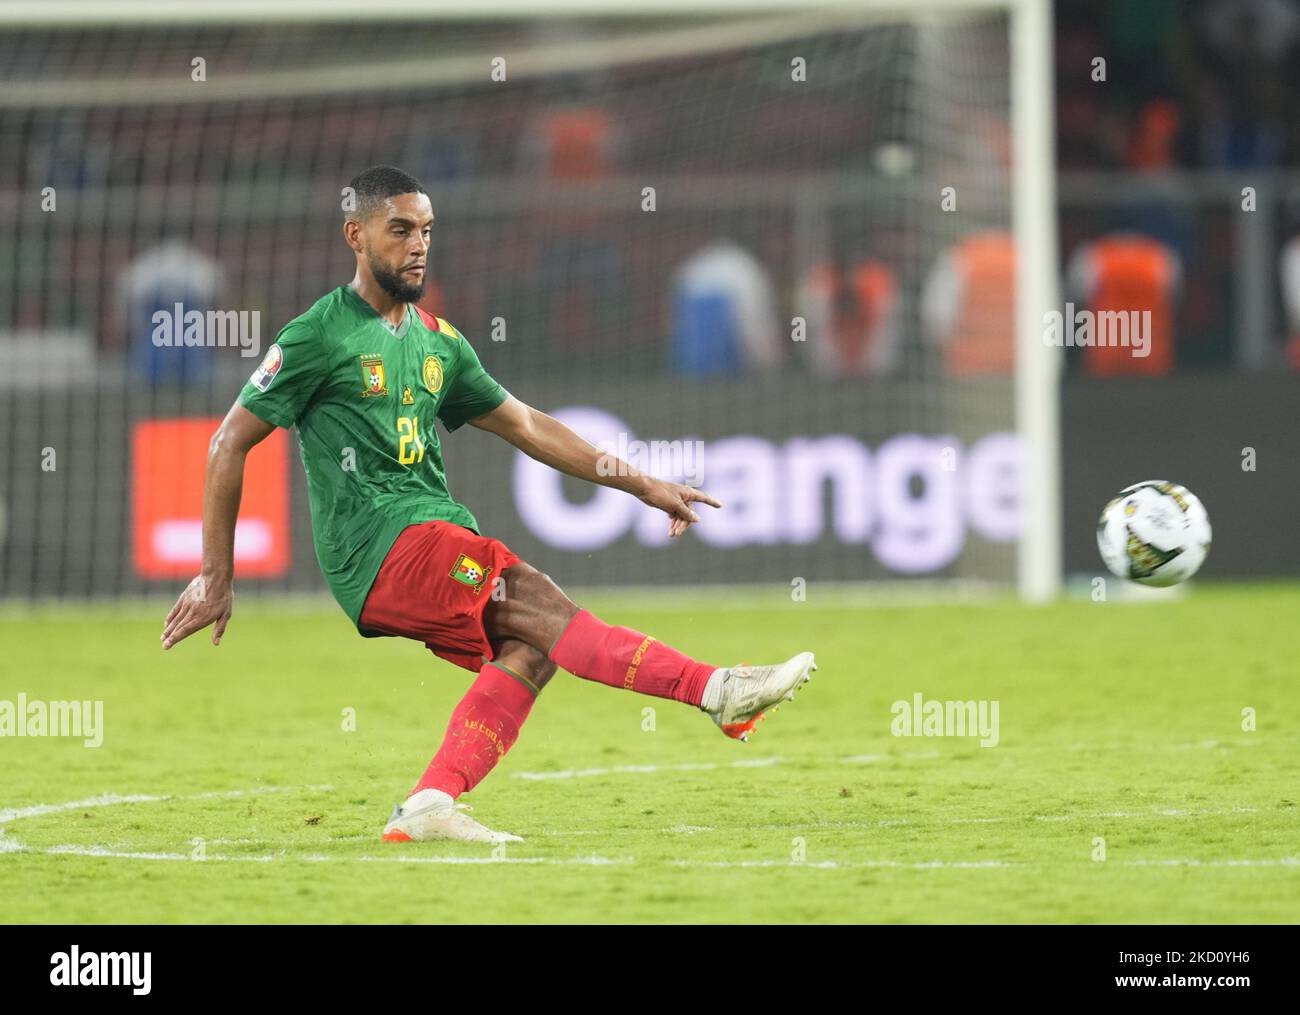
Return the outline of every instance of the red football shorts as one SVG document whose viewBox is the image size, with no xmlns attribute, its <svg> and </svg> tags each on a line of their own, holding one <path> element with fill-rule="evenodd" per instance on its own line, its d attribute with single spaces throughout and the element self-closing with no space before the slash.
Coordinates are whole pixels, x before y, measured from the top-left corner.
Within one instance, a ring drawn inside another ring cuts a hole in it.
<svg viewBox="0 0 1300 1015">
<path fill-rule="evenodd" d="M 482 614 L 503 571 L 522 560 L 498 540 L 481 536 L 462 526 L 444 521 L 431 521 L 405 527 L 388 554 L 369 592 L 360 620 L 364 630 L 422 641 L 435 655 L 477 673 L 485 656 L 490 661 L 494 654 L 483 628 Z"/>
</svg>

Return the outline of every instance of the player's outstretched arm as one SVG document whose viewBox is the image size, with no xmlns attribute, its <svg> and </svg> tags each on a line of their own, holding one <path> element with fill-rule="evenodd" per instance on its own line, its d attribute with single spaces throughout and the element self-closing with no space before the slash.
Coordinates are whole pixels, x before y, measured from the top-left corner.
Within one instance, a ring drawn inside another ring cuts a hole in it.
<svg viewBox="0 0 1300 1015">
<path fill-rule="evenodd" d="M 168 649 L 191 634 L 215 623 L 212 644 L 218 646 L 231 616 L 233 604 L 233 548 L 235 527 L 241 495 L 245 460 L 249 450 L 267 436 L 275 428 L 236 402 L 210 441 L 204 489 L 202 573 L 190 582 L 166 617 L 161 639 L 163 648 Z"/>
<path fill-rule="evenodd" d="M 669 535 L 675 538 L 700 519 L 690 504 L 701 503 L 720 509 L 721 503 L 703 492 L 684 485 L 661 480 L 642 473 L 615 456 L 602 452 L 558 420 L 527 405 L 513 396 L 508 396 L 504 402 L 491 412 L 470 421 L 472 425 L 496 434 L 538 461 L 567 474 L 594 483 L 622 490 L 663 511 L 671 517 Z"/>
</svg>

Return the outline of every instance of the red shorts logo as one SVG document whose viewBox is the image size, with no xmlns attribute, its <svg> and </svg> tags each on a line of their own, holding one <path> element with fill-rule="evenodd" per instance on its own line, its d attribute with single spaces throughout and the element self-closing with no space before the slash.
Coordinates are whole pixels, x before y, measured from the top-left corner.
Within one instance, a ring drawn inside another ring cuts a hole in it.
<svg viewBox="0 0 1300 1015">
<path fill-rule="evenodd" d="M 491 571 L 492 567 L 485 568 L 466 554 L 460 554 L 449 575 L 453 579 L 474 589 L 475 594 L 478 594 Z"/>
</svg>

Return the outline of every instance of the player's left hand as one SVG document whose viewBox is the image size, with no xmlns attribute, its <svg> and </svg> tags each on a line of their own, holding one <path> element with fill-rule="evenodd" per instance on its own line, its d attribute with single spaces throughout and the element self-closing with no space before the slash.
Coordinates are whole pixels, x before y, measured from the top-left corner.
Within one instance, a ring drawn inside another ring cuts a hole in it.
<svg viewBox="0 0 1300 1015">
<path fill-rule="evenodd" d="M 698 514 L 689 506 L 693 503 L 700 503 L 709 505 L 715 508 L 722 508 L 722 504 L 714 498 L 692 487 L 660 480 L 654 480 L 647 491 L 639 497 L 642 501 L 667 513 L 671 519 L 669 530 L 670 537 L 676 537 L 685 532 L 689 525 L 700 520 Z"/>
</svg>

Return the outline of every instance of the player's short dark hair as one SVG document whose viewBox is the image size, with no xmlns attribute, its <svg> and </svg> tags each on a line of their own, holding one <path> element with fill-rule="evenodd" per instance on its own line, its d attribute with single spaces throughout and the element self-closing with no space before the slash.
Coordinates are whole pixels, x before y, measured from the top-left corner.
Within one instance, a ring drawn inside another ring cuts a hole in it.
<svg viewBox="0 0 1300 1015">
<path fill-rule="evenodd" d="M 387 199 L 399 195 L 411 193 L 428 194 L 420 182 L 403 170 L 387 165 L 376 165 L 365 170 L 352 179 L 348 185 L 354 198 L 354 208 L 345 211 L 345 218 L 362 222 L 366 221 L 381 208 Z"/>
</svg>

